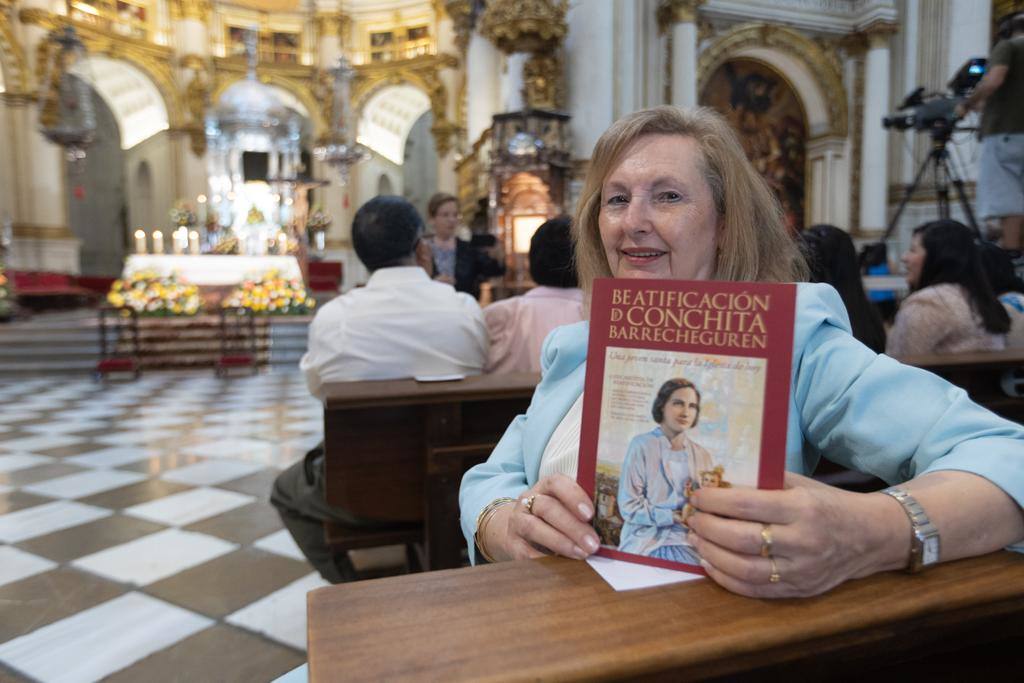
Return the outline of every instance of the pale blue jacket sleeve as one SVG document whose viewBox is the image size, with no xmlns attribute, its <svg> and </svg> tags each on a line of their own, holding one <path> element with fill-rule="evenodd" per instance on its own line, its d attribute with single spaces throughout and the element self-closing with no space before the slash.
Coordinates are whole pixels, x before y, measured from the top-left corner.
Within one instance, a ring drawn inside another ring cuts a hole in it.
<svg viewBox="0 0 1024 683">
<path fill-rule="evenodd" d="M 477 516 L 493 500 L 504 497 L 516 498 L 531 485 L 526 470 L 524 451 L 524 438 L 531 417 L 537 410 L 538 398 L 544 394 L 546 380 L 550 380 L 549 371 L 557 358 L 557 342 L 553 341 L 558 332 L 557 328 L 545 340 L 541 353 L 541 368 L 542 378 L 525 415 L 519 415 L 512 422 L 488 459 L 467 471 L 462 480 L 459 497 L 461 526 L 467 543 L 471 564 L 476 562 L 474 537 Z"/>
<path fill-rule="evenodd" d="M 956 470 L 978 474 L 994 483 L 1024 507 L 1024 427 L 999 417 L 971 401 L 964 390 L 927 371 L 902 364 L 886 355 L 877 355 L 848 334 L 848 325 L 838 295 L 830 287 L 800 287 L 799 308 L 801 312 L 796 329 L 792 413 L 795 409 L 804 443 L 804 467 L 786 466 L 797 471 L 811 469 L 818 456 L 823 456 L 848 468 L 875 475 L 891 484 L 906 481 L 929 471 Z M 1020 543 L 1012 549 L 1024 551 Z"/>
</svg>

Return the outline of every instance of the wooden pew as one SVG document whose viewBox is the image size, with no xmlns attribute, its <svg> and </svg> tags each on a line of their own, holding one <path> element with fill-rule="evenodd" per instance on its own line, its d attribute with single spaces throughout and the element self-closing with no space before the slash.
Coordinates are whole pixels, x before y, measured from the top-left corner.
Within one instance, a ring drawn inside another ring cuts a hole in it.
<svg viewBox="0 0 1024 683">
<path fill-rule="evenodd" d="M 309 681 L 499 680 L 504 681 L 667 680 L 767 681 L 780 680 L 1019 680 L 1024 630 L 1024 556 L 1002 551 L 986 556 L 942 564 L 917 575 L 890 572 L 848 582 L 814 599 L 758 600 L 732 594 L 708 579 L 617 593 L 584 562 L 555 557 L 411 575 L 320 588 L 307 594 Z"/>
<path fill-rule="evenodd" d="M 1002 351 L 917 355 L 900 358 L 901 362 L 928 370 L 944 378 L 967 391 L 972 400 L 1002 416 L 1019 423 L 1024 423 L 1024 398 L 1008 396 L 1003 390 L 1000 383 L 1004 373 L 1024 368 L 1024 349 L 1009 349 Z"/>
<path fill-rule="evenodd" d="M 325 493 L 327 502 L 359 517 L 395 523 L 397 529 L 414 522 L 424 524 L 427 569 L 459 567 L 464 543 L 459 524 L 458 490 L 462 475 L 471 466 L 486 459 L 514 417 L 526 410 L 540 376 L 530 373 L 473 376 L 457 382 L 417 382 L 411 379 L 385 381 L 334 383 L 325 386 Z"/>
</svg>

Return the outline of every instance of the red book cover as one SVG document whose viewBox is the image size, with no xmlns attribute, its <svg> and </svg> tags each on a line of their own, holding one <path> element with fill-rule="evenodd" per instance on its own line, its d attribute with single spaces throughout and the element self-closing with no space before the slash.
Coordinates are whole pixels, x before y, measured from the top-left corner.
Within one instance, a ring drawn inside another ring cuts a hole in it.
<svg viewBox="0 0 1024 683">
<path fill-rule="evenodd" d="M 667 568 L 702 573 L 697 553 L 687 544 L 685 520 L 692 511 L 687 500 L 694 489 L 711 486 L 783 487 L 796 291 L 795 284 L 665 280 L 630 280 L 606 278 L 594 282 L 583 406 L 578 481 L 595 503 L 594 525 L 601 543 L 599 555 Z"/>
</svg>

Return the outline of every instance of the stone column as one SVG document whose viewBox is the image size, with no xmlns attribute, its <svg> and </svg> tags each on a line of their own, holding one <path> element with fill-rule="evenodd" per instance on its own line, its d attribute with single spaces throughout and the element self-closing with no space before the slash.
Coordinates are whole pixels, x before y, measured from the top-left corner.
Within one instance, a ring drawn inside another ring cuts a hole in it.
<svg viewBox="0 0 1024 683">
<path fill-rule="evenodd" d="M 663 30 L 671 32 L 672 42 L 672 81 L 671 85 L 672 105 L 691 107 L 697 105 L 697 66 L 698 46 L 696 21 L 698 8 L 705 0 L 665 0 L 659 11 L 662 22 Z"/>
<path fill-rule="evenodd" d="M 435 115 L 433 126 L 437 156 L 437 191 L 457 194 L 457 179 L 456 170 L 457 136 L 458 130 L 455 124 L 458 110 L 458 74 L 455 68 L 439 68 L 438 77 L 444 86 L 446 95 L 446 120 L 440 122 Z M 455 27 L 452 18 L 446 13 L 438 10 L 436 37 L 438 53 L 451 53 L 458 50 Z"/>
<path fill-rule="evenodd" d="M 881 125 L 881 120 L 890 110 L 889 86 L 890 70 L 890 38 L 895 30 L 894 24 L 872 24 L 864 30 L 868 40 L 868 48 L 865 56 L 864 77 L 865 86 L 861 146 L 860 207 L 859 225 L 863 232 L 876 232 L 883 230 L 887 225 L 888 156 L 889 134 Z"/>
<path fill-rule="evenodd" d="M 208 24 L 211 8 L 210 0 L 178 0 L 171 6 L 175 35 L 176 55 L 179 63 L 178 80 L 184 92 L 187 108 L 186 121 L 171 131 L 174 151 L 173 157 L 176 161 L 176 194 L 194 203 L 199 194 L 210 194 L 205 158 L 206 148 L 204 121 L 207 106 L 216 105 L 209 101 L 213 84 L 208 65 L 210 56 Z"/>
<path fill-rule="evenodd" d="M 12 134 L 4 140 L 11 143 L 9 154 L 14 160 L 14 167 L 18 172 L 13 193 L 16 197 L 11 212 L 14 233 L 9 266 L 15 269 L 52 270 L 75 273 L 80 272 L 79 254 L 80 242 L 68 228 L 67 181 L 63 150 L 49 141 L 39 132 L 38 109 L 35 99 L 29 98 L 27 92 L 25 97 L 7 98 L 8 118 Z M 29 74 L 38 74 L 37 59 L 41 56 L 38 47 L 48 39 L 48 30 L 35 24 L 13 22 L 23 49 Z M 22 11 L 33 10 L 50 11 L 50 3 L 46 0 L 25 0 L 19 4 Z"/>
<path fill-rule="evenodd" d="M 352 207 L 345 207 L 345 198 L 350 189 L 338 183 L 336 173 L 325 164 L 314 160 L 312 169 L 308 169 L 314 178 L 330 180 L 330 184 L 314 191 L 314 204 L 320 204 L 334 220 L 325 237 L 328 245 L 335 250 L 348 249 L 350 245 L 350 225 L 354 211 Z M 339 12 L 330 12 L 317 15 L 317 27 L 319 32 L 318 51 L 318 66 L 321 71 L 322 84 L 333 86 L 333 75 L 327 71 L 337 66 L 339 58 L 343 55 L 345 43 L 350 42 L 351 18 L 346 14 Z M 356 127 L 350 124 L 349 128 L 353 141 L 356 133 Z M 322 102 L 324 111 L 331 110 L 331 102 Z M 325 125 L 330 126 L 332 122 L 328 119 Z M 317 133 L 321 134 L 329 132 L 325 130 Z M 326 91 L 333 94 L 333 88 Z M 327 256 L 337 260 L 337 256 Z"/>
<path fill-rule="evenodd" d="M 470 37 L 466 57 L 467 83 L 467 141 L 470 146 L 476 142 L 484 131 L 490 128 L 493 115 L 497 112 L 500 54 L 493 44 L 477 32 L 473 32 Z"/>
<path fill-rule="evenodd" d="M 515 52 L 504 56 L 500 85 L 500 112 L 513 112 L 522 110 L 525 106 L 523 94 L 523 68 L 530 55 L 523 52 Z"/>
</svg>

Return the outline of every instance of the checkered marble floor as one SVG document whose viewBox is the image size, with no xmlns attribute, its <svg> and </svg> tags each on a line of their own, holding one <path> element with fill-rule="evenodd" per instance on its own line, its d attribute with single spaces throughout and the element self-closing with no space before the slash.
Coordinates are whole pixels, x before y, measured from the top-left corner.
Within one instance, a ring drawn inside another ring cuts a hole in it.
<svg viewBox="0 0 1024 683">
<path fill-rule="evenodd" d="M 267 500 L 274 477 L 322 438 L 322 411 L 297 372 L 220 380 L 205 373 L 154 373 L 134 382 L 104 386 L 83 378 L 0 380 L 0 681 L 138 681 L 193 680 L 269 681 L 305 661 L 305 593 L 324 584 L 303 558 Z"/>
</svg>

